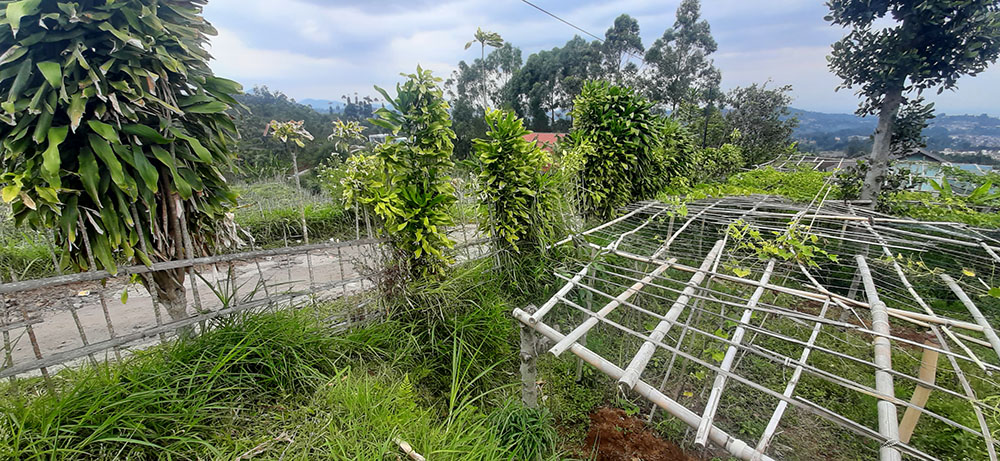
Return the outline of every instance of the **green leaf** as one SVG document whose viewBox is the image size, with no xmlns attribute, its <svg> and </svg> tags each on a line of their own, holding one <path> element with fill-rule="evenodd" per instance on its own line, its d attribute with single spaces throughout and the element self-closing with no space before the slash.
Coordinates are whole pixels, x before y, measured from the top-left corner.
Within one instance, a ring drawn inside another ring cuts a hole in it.
<svg viewBox="0 0 1000 461">
<path fill-rule="evenodd" d="M 6 15 L 7 21 L 10 26 L 15 37 L 20 28 L 20 24 L 22 17 L 36 14 L 39 12 L 41 0 L 23 0 L 14 2 L 8 4 L 6 10 Z"/>
<path fill-rule="evenodd" d="M 159 173 L 155 166 L 148 160 L 142 150 L 140 146 L 136 146 L 131 149 L 133 154 L 133 161 L 135 166 L 147 187 L 154 192 L 158 192 L 158 185 Z"/>
<path fill-rule="evenodd" d="M 62 80 L 63 76 L 61 66 L 58 62 L 50 61 L 44 61 L 36 64 L 39 69 L 49 84 L 54 88 L 60 88 L 62 85 Z"/>
<path fill-rule="evenodd" d="M 72 95 L 70 100 L 70 104 L 67 110 L 67 114 L 70 119 L 70 129 L 75 133 L 81 122 L 85 111 L 87 100 L 82 91 L 79 91 Z"/>
<path fill-rule="evenodd" d="M 131 124 L 129 125 L 123 125 L 121 131 L 127 134 L 135 135 L 150 141 L 160 144 L 168 144 L 172 142 L 154 129 L 146 125 L 136 124 Z"/>
<path fill-rule="evenodd" d="M 117 130 L 111 125 L 95 120 L 88 120 L 88 124 L 92 131 L 93 131 L 108 141 L 114 144 L 121 144 L 121 142 Z"/>
<path fill-rule="evenodd" d="M 91 133 L 88 137 L 91 148 L 108 168 L 111 174 L 111 178 L 118 187 L 123 190 L 128 191 L 129 187 L 125 180 L 122 166 L 107 140 Z"/>
<path fill-rule="evenodd" d="M 991 287 L 988 292 L 988 295 L 995 298 L 1000 298 L 1000 287 Z"/>
<path fill-rule="evenodd" d="M 21 185 L 11 185 L 5 187 L 0 191 L 0 195 L 2 195 L 2 198 L 5 203 L 9 203 L 13 201 L 19 194 L 21 190 Z"/>
<path fill-rule="evenodd" d="M 192 197 L 192 190 L 191 186 L 178 171 L 175 163 L 169 152 L 157 145 L 154 145 L 150 147 L 156 158 L 171 170 L 171 177 L 179 195 L 186 200 Z"/>
<path fill-rule="evenodd" d="M 79 165 L 79 174 L 85 190 L 98 205 L 101 206 L 101 201 L 98 192 L 98 186 L 100 179 L 100 174 L 98 165 L 94 156 L 90 149 L 82 149 L 78 157 Z"/>
<path fill-rule="evenodd" d="M 212 114 L 224 112 L 229 109 L 229 105 L 216 101 L 194 105 L 183 109 L 184 112 L 194 114 Z"/>
<path fill-rule="evenodd" d="M 65 126 L 61 127 L 56 127 L 48 129 L 48 144 L 46 149 L 43 153 L 43 163 L 42 168 L 44 173 L 48 176 L 50 183 L 54 183 L 53 179 L 58 180 L 61 164 L 61 160 L 59 146 L 64 142 L 68 135 L 69 127 Z"/>
</svg>

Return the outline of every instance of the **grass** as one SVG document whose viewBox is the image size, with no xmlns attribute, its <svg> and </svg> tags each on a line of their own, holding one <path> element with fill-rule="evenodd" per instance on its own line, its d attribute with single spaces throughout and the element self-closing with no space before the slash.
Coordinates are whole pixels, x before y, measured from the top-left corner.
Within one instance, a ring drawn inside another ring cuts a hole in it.
<svg viewBox="0 0 1000 461">
<path fill-rule="evenodd" d="M 555 457 L 553 420 L 547 411 L 526 409 L 516 402 L 514 328 L 508 314 L 516 297 L 503 290 L 487 261 L 460 265 L 450 279 L 421 282 L 415 295 L 385 304 L 393 313 L 390 320 L 334 335 L 321 325 L 312 309 L 240 315 L 220 321 L 204 335 L 180 340 L 137 353 L 123 362 L 62 371 L 55 376 L 57 392 L 50 396 L 37 378 L 0 386 L 0 459 L 235 459 L 250 452 L 262 458 L 304 459 L 384 459 L 403 455 L 392 439 L 398 436 L 430 459 L 549 459 Z"/>
</svg>

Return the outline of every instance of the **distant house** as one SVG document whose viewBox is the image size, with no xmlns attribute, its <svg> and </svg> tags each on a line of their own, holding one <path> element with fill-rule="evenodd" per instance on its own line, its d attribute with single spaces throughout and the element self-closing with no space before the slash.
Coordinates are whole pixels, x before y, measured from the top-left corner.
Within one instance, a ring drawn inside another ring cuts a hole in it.
<svg viewBox="0 0 1000 461">
<path fill-rule="evenodd" d="M 553 152 L 556 144 L 562 140 L 566 135 L 565 133 L 532 133 L 524 136 L 525 140 L 534 142 L 541 148 L 549 152 Z"/>
</svg>

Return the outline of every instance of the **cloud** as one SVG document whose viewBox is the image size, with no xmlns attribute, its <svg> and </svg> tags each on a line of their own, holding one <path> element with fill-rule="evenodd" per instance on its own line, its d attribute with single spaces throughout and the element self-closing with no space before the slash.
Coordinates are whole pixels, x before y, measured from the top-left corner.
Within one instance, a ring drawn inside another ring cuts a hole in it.
<svg viewBox="0 0 1000 461">
<path fill-rule="evenodd" d="M 418 63 L 446 79 L 461 60 L 476 59 L 478 51 L 462 49 L 477 27 L 497 32 L 523 50 L 523 55 L 563 45 L 576 34 L 591 38 L 520 1 L 474 0 L 386 0 L 362 2 L 341 0 L 210 0 L 204 14 L 221 32 L 213 41 L 214 67 L 218 74 L 238 79 L 247 86 L 265 84 L 297 98 L 337 99 L 344 93 L 374 94 L 372 85 L 390 87 L 400 80 L 399 72 L 413 72 Z M 847 112 L 855 110 L 857 99 L 850 91 L 833 92 L 839 80 L 827 70 L 825 58 L 832 44 L 845 32 L 824 22 L 826 7 L 820 2 L 801 0 L 778 0 L 750 3 L 744 0 L 717 0 L 702 2 L 702 16 L 709 21 L 720 50 L 713 57 L 723 74 L 723 85 L 728 88 L 772 79 L 777 84 L 793 84 L 797 105 L 807 109 Z M 673 24 L 679 0 L 624 0 L 613 2 L 598 0 L 532 0 L 536 4 L 601 38 L 617 16 L 625 12 L 637 18 L 647 47 Z M 951 112 L 998 112 L 990 98 L 982 98 L 1000 83 L 1000 72 L 991 70 L 975 79 L 962 79 L 959 92 L 929 98 L 938 101 L 939 110 Z"/>
</svg>

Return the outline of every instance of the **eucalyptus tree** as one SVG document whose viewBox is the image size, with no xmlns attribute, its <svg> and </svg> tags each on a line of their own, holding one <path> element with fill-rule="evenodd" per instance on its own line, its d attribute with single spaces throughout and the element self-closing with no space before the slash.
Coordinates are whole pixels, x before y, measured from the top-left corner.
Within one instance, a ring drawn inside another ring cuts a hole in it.
<svg viewBox="0 0 1000 461">
<path fill-rule="evenodd" d="M 700 4 L 698 0 L 683 0 L 677 10 L 675 24 L 651 45 L 645 56 L 648 71 L 646 75 L 649 95 L 653 100 L 662 102 L 673 111 L 682 103 L 691 101 L 691 88 L 698 88 L 704 91 L 709 90 L 716 80 L 714 76 L 719 74 L 709 56 L 717 50 L 717 44 L 711 34 L 710 24 L 700 16 Z"/>
<path fill-rule="evenodd" d="M 939 92 L 955 88 L 960 77 L 964 75 L 974 76 L 995 62 L 1000 52 L 1000 5 L 994 0 L 927 0 L 919 2 L 904 0 L 886 0 L 875 2 L 864 0 L 831 0 L 826 3 L 831 12 L 826 18 L 830 23 L 850 29 L 846 36 L 834 44 L 829 61 L 830 69 L 843 80 L 839 88 L 855 88 L 862 101 L 858 110 L 858 115 L 878 115 L 878 123 L 874 136 L 869 168 L 861 193 L 861 199 L 872 200 L 876 198 L 888 168 L 895 123 L 900 108 L 911 96 L 936 87 Z"/>
<path fill-rule="evenodd" d="M 641 39 L 638 21 L 627 14 L 623 14 L 616 18 L 613 25 L 606 31 L 604 40 L 601 44 L 602 64 L 604 77 L 621 84 L 623 71 L 630 68 L 632 73 L 639 69 L 629 61 L 630 57 L 642 54 L 645 50 Z"/>
<path fill-rule="evenodd" d="M 236 129 L 226 110 L 237 103 L 233 95 L 242 91 L 237 83 L 213 76 L 205 43 L 216 30 L 201 16 L 202 0 L 152 0 L 64 2 L 24 0 L 0 2 L 5 14 L 0 21 L 0 76 L 2 159 L 3 199 L 11 204 L 16 223 L 38 229 L 52 229 L 64 264 L 86 269 L 100 267 L 116 274 L 118 261 L 148 264 L 193 257 L 216 245 L 233 245 L 237 240 L 231 220 L 237 197 L 222 175 L 234 164 L 230 149 Z M 185 269 L 158 270 L 143 278 L 144 285 L 165 305 L 172 320 L 186 317 Z"/>
</svg>

